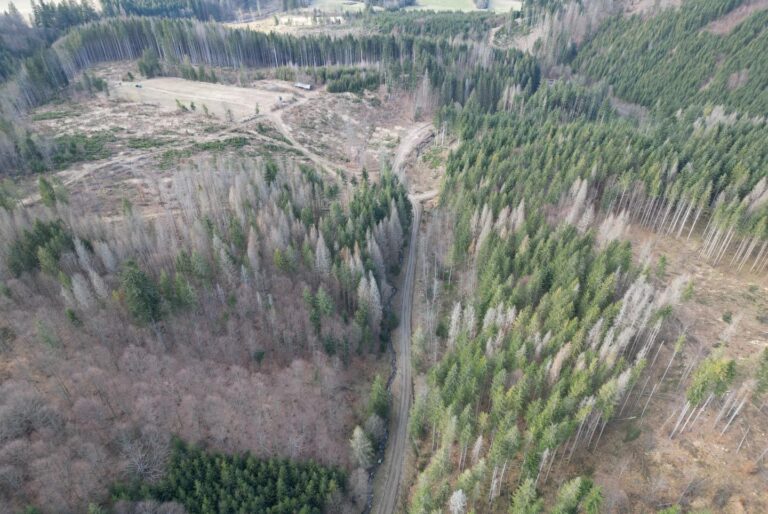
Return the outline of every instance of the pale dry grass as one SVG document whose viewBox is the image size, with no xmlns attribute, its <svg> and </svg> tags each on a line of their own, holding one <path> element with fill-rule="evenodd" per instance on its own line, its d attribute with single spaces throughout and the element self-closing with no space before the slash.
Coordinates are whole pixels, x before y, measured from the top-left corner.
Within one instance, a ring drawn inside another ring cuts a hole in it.
<svg viewBox="0 0 768 514">
<path fill-rule="evenodd" d="M 255 115 L 257 111 L 267 112 L 281 106 L 294 97 L 300 101 L 317 96 L 317 91 L 298 91 L 290 82 L 273 80 L 258 82 L 247 88 L 224 84 L 193 81 L 172 77 L 165 77 L 129 82 L 120 82 L 110 85 L 112 93 L 115 97 L 139 103 L 155 105 L 164 112 L 173 112 L 177 110 L 177 100 L 186 106 L 194 102 L 199 110 L 206 106 L 209 112 L 224 120 L 231 114 L 233 121 L 241 121 Z"/>
<path fill-rule="evenodd" d="M 622 414 L 609 424 L 599 446 L 591 452 L 585 452 L 566 469 L 573 472 L 577 467 L 592 467 L 598 484 L 604 487 L 607 511 L 645 512 L 657 510 L 671 503 L 684 502 L 694 509 L 704 509 L 725 513 L 765 512 L 768 507 L 768 498 L 764 493 L 765 469 L 753 463 L 765 448 L 767 415 L 749 403 L 726 433 L 721 435 L 724 423 L 714 424 L 720 405 L 716 400 L 688 430 L 670 440 L 669 433 L 683 404 L 687 380 L 680 381 L 689 366 L 695 366 L 718 347 L 725 357 L 736 359 L 738 374 L 733 390 L 754 374 L 758 354 L 768 346 L 768 327 L 763 316 L 768 312 L 768 281 L 765 276 L 736 272 L 726 265 L 714 267 L 698 257 L 698 241 L 663 237 L 633 226 L 627 235 L 638 255 L 645 243 L 649 243 L 651 263 L 655 265 L 663 254 L 668 260 L 668 272 L 663 283 L 669 283 L 677 277 L 689 275 L 694 282 L 694 296 L 674 310 L 679 323 L 660 336 L 664 342 L 644 395 L 638 395 L 646 381 L 646 374 L 640 379 Z M 643 418 L 639 418 L 650 391 L 669 363 L 676 337 L 682 328 L 688 335 L 684 349 L 674 360 L 664 383 L 659 385 Z M 640 437 L 630 442 L 624 441 L 631 427 L 640 427 Z M 732 324 L 724 322 L 723 314 L 733 312 Z M 736 452 L 743 437 L 745 442 Z"/>
<path fill-rule="evenodd" d="M 625 7 L 625 15 L 633 15 L 637 14 L 645 16 L 653 16 L 668 8 L 677 8 L 681 6 L 684 0 L 627 0 Z"/>
</svg>

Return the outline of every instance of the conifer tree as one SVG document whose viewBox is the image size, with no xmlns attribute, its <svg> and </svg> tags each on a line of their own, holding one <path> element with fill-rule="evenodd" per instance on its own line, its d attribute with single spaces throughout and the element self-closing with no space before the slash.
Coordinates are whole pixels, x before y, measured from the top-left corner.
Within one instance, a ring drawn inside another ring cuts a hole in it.
<svg viewBox="0 0 768 514">
<path fill-rule="evenodd" d="M 140 269 L 136 263 L 132 261 L 128 261 L 124 265 L 120 275 L 121 291 L 125 300 L 126 306 L 133 317 L 140 322 L 147 323 L 159 320 L 161 316 L 160 301 L 160 295 L 156 286 L 149 276 Z"/>
<path fill-rule="evenodd" d="M 374 379 L 371 388 L 368 405 L 368 409 L 370 413 L 375 414 L 384 420 L 388 419 L 389 411 L 389 394 L 383 381 L 380 375 L 377 375 Z"/>
</svg>

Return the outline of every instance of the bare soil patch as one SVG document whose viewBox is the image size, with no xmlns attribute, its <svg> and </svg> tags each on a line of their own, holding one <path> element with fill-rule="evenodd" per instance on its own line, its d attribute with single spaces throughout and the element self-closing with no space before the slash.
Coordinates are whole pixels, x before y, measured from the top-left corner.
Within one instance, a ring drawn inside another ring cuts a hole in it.
<svg viewBox="0 0 768 514">
<path fill-rule="evenodd" d="M 402 171 L 410 189 L 412 197 L 420 201 L 425 201 L 425 206 L 431 206 L 434 202 L 439 191 L 450 151 L 458 146 L 458 141 L 446 138 L 443 133 L 435 133 L 434 127 L 430 124 L 425 123 L 414 127 L 409 131 L 404 140 L 405 144 L 401 144 L 400 149 L 395 156 L 393 168 Z"/>
<path fill-rule="evenodd" d="M 624 10 L 625 15 L 629 16 L 637 14 L 649 17 L 653 16 L 659 13 L 664 9 L 681 7 L 683 0 L 627 0 Z"/>
<path fill-rule="evenodd" d="M 531 28 L 527 33 L 519 35 L 513 38 L 512 46 L 524 52 L 532 52 L 536 42 L 546 36 L 546 26 L 542 23 Z"/>
<path fill-rule="evenodd" d="M 621 116 L 628 117 L 632 117 L 642 121 L 647 120 L 649 113 L 647 108 L 641 105 L 625 101 L 611 94 L 609 98 L 611 105 Z"/>
<path fill-rule="evenodd" d="M 734 90 L 739 88 L 746 84 L 749 78 L 749 69 L 743 69 L 739 71 L 732 73 L 729 77 L 727 84 L 728 90 Z"/>
<path fill-rule="evenodd" d="M 285 109 L 282 116 L 285 124 L 293 137 L 312 152 L 325 158 L 352 175 L 358 175 L 363 169 L 372 174 L 378 174 L 387 163 L 392 163 L 401 140 L 417 122 L 413 120 L 411 103 L 405 95 L 384 93 L 380 91 L 375 94 L 367 93 L 361 96 L 350 93 L 322 94 L 301 105 L 295 105 Z"/>
<path fill-rule="evenodd" d="M 112 94 L 116 97 L 134 102 L 155 105 L 161 110 L 173 112 L 178 109 L 177 101 L 188 107 L 193 101 L 198 109 L 207 108 L 209 112 L 223 119 L 230 118 L 236 121 L 241 121 L 255 115 L 257 111 L 266 112 L 284 107 L 292 102 L 300 102 L 318 95 L 317 91 L 299 91 L 288 82 L 273 80 L 258 81 L 248 88 L 230 85 L 191 81 L 173 77 L 164 77 L 133 82 L 118 82 L 112 86 Z"/>
<path fill-rule="evenodd" d="M 125 63 L 114 63 L 93 72 L 109 80 L 110 95 L 76 96 L 70 103 L 46 107 L 36 112 L 40 121 L 35 122 L 36 129 L 53 135 L 110 133 L 114 140 L 108 144 L 111 155 L 105 159 L 75 164 L 54 174 L 70 191 L 71 201 L 89 205 L 96 215 L 111 217 L 120 216 L 123 198 L 127 200 L 144 216 L 155 217 L 172 208 L 173 177 L 175 168 L 192 166 L 214 154 L 223 158 L 231 152 L 254 155 L 289 156 L 302 160 L 337 179 L 337 169 L 348 179 L 358 177 L 364 168 L 374 177 L 394 158 L 401 139 L 418 123 L 413 120 L 413 105 L 404 94 L 390 94 L 380 91 L 359 96 L 351 93 L 331 94 L 321 89 L 300 92 L 289 82 L 271 79 L 251 81 L 249 87 L 191 81 L 169 77 L 121 83 L 120 78 L 127 72 Z M 25 198 L 36 202 L 36 185 L 32 179 L 21 185 Z M 227 144 L 238 138 L 245 139 L 232 148 Z"/>
<path fill-rule="evenodd" d="M 634 227 L 629 237 L 635 242 L 635 250 L 639 253 L 643 242 L 651 241 L 651 258 L 655 263 L 661 255 L 665 255 L 668 262 L 667 282 L 681 275 L 689 275 L 694 284 L 694 299 L 677 308 L 678 316 L 690 335 L 702 342 L 709 348 L 729 325 L 722 319 L 724 312 L 733 312 L 733 323 L 738 323 L 738 328 L 727 343 L 727 354 L 734 358 L 748 361 L 755 358 L 756 353 L 768 345 L 768 325 L 759 320 L 768 312 L 768 279 L 763 275 L 750 273 L 746 267 L 739 273 L 727 265 L 731 256 L 726 256 L 720 265 L 715 267 L 701 259 L 698 255 L 700 242 L 693 237 L 688 241 L 656 236 Z"/>
<path fill-rule="evenodd" d="M 302 157 L 282 136 L 268 115 L 254 116 L 241 123 L 231 123 L 216 114 L 205 115 L 199 107 L 196 111 L 181 111 L 175 106 L 136 102 L 115 98 L 114 93 L 110 99 L 102 95 L 67 106 L 77 115 L 34 123 L 38 130 L 56 135 L 69 134 L 92 135 L 105 132 L 114 135 L 114 141 L 108 144 L 111 156 L 97 161 L 78 163 L 54 174 L 54 180 L 60 181 L 69 191 L 70 201 L 87 207 L 95 215 L 110 217 L 120 216 L 122 209 L 122 200 L 128 200 L 143 216 L 154 217 L 174 207 L 172 197 L 174 172 L 178 169 L 193 166 L 196 161 L 204 161 L 214 154 L 222 158 L 233 152 L 242 152 L 260 155 Z M 36 202 L 36 187 L 34 177 L 19 185 L 24 197 Z M 227 148 L 239 137 L 245 142 L 241 148 Z M 223 149 L 215 150 L 220 143 Z"/>
<path fill-rule="evenodd" d="M 711 22 L 704 30 L 719 35 L 727 35 L 736 27 L 753 14 L 757 12 L 768 8 L 768 0 L 749 0 L 749 1 L 733 10 L 722 17 Z"/>
</svg>

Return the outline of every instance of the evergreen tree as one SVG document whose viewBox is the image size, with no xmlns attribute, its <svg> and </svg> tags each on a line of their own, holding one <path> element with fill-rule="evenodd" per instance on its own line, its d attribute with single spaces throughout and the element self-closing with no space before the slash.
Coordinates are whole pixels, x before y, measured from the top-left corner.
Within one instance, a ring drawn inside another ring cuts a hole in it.
<svg viewBox="0 0 768 514">
<path fill-rule="evenodd" d="M 120 275 L 121 291 L 130 314 L 138 321 L 144 323 L 154 322 L 160 319 L 161 315 L 160 300 L 161 296 L 156 285 L 149 276 L 140 269 L 136 263 L 132 261 L 128 261 L 124 265 Z"/>
<path fill-rule="evenodd" d="M 386 388 L 386 386 L 380 375 L 376 375 L 372 384 L 368 404 L 368 410 L 371 414 L 375 414 L 384 420 L 388 419 L 389 411 L 389 393 Z"/>
<path fill-rule="evenodd" d="M 543 511 L 542 500 L 538 499 L 533 479 L 528 478 L 521 484 L 515 492 L 512 499 L 512 504 L 509 511 L 510 514 L 537 514 Z"/>
<path fill-rule="evenodd" d="M 55 207 L 57 200 L 56 194 L 52 185 L 43 177 L 39 177 L 38 182 L 39 194 L 44 205 L 50 208 Z"/>
<path fill-rule="evenodd" d="M 761 352 L 758 364 L 758 368 L 756 374 L 757 383 L 756 390 L 757 394 L 763 394 L 768 391 L 768 347 Z"/>
<path fill-rule="evenodd" d="M 143 52 L 138 62 L 139 71 L 147 78 L 153 78 L 161 73 L 161 68 L 157 52 L 151 48 L 146 48 Z"/>
</svg>

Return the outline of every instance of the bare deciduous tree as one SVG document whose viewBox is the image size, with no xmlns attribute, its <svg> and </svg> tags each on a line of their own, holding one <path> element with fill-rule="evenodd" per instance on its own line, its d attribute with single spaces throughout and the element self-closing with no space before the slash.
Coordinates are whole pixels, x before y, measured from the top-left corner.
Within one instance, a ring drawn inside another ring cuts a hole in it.
<svg viewBox="0 0 768 514">
<path fill-rule="evenodd" d="M 373 464 L 373 449 L 370 440 L 361 427 L 356 426 L 353 433 L 350 443 L 353 457 L 360 467 L 367 469 Z"/>
<path fill-rule="evenodd" d="M 130 475 L 142 480 L 152 483 L 162 478 L 170 451 L 170 444 L 169 435 L 151 427 L 146 427 L 136 432 L 123 434 L 118 440 L 127 471 Z"/>
</svg>

